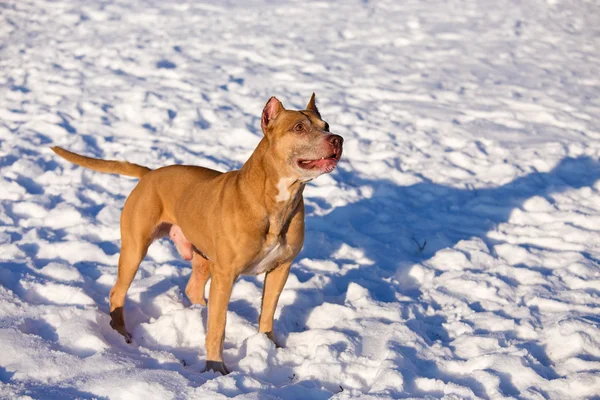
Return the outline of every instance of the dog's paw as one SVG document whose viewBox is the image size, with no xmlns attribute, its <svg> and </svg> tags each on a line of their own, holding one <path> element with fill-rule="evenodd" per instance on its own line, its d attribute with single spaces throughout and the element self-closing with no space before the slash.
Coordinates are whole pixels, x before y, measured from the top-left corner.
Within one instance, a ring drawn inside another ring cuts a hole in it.
<svg viewBox="0 0 600 400">
<path fill-rule="evenodd" d="M 122 307 L 116 309 L 110 313 L 111 317 L 110 326 L 124 337 L 127 343 L 132 343 L 132 336 L 125 328 L 123 313 Z"/>
<path fill-rule="evenodd" d="M 123 327 L 119 327 L 111 320 L 110 324 L 112 328 L 122 335 L 127 343 L 132 343 L 132 337 L 130 333 Z"/>
<path fill-rule="evenodd" d="M 276 348 L 281 348 L 285 347 L 278 343 L 278 341 L 276 340 L 272 331 L 268 331 L 270 332 L 265 332 L 265 334 L 267 337 L 269 339 L 274 343 Z"/>
<path fill-rule="evenodd" d="M 230 373 L 230 372 L 222 361 L 213 361 L 207 360 L 206 363 L 206 367 L 204 371 L 202 372 L 207 372 L 212 371 L 216 373 L 221 373 L 222 375 L 226 375 Z"/>
<path fill-rule="evenodd" d="M 121 331 L 118 332 L 122 335 L 123 335 L 124 339 L 125 339 L 126 343 L 131 344 L 132 342 L 132 337 L 130 333 L 125 330 Z"/>
<path fill-rule="evenodd" d="M 203 295 L 197 295 L 191 294 L 186 291 L 186 294 L 188 298 L 192 304 L 199 304 L 203 306 L 207 306 L 207 304 L 206 300 Z"/>
<path fill-rule="evenodd" d="M 204 290 L 198 290 L 194 287 L 188 284 L 185 291 L 186 295 L 192 304 L 199 304 L 203 306 L 207 306 L 207 302 L 204 296 Z"/>
</svg>

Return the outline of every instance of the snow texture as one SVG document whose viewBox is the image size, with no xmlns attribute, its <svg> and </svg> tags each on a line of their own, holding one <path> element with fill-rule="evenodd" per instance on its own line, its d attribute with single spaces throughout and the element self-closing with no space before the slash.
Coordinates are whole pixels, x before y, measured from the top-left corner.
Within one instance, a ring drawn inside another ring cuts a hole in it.
<svg viewBox="0 0 600 400">
<path fill-rule="evenodd" d="M 595 0 L 449 0 L 176 2 L 153 0 L 11 0 L 0 2 L 0 398 L 219 399 L 479 398 L 560 399 L 598 398 L 600 386 L 600 10 Z M 107 296 L 117 274 L 120 209 L 136 180 L 84 170 L 62 161 L 48 149 L 52 144 L 95 157 L 123 159 L 154 168 L 176 162 L 227 170 L 241 167 L 260 139 L 260 112 L 267 99 L 274 94 L 289 108 L 303 108 L 314 90 L 323 118 L 346 140 L 343 160 L 336 171 L 309 184 L 306 193 L 306 246 L 294 265 L 275 317 L 276 338 L 286 345 L 278 350 L 257 328 L 263 278 L 244 277 L 236 284 L 229 308 L 224 357 L 232 372 L 228 377 L 204 372 L 206 309 L 190 305 L 183 292 L 191 270 L 167 240 L 154 243 L 129 292 L 126 317 L 135 342 L 129 346 L 109 325 Z"/>
</svg>

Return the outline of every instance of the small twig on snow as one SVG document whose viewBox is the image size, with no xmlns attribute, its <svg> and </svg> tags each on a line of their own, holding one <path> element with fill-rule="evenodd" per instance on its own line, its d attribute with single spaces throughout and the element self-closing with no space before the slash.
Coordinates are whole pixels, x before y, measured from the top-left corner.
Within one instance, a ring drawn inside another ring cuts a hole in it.
<svg viewBox="0 0 600 400">
<path fill-rule="evenodd" d="M 412 239 L 415 243 L 417 246 L 419 250 L 419 253 L 422 253 L 424 250 L 427 244 L 427 240 L 424 240 L 423 244 L 421 245 L 413 236 Z"/>
</svg>

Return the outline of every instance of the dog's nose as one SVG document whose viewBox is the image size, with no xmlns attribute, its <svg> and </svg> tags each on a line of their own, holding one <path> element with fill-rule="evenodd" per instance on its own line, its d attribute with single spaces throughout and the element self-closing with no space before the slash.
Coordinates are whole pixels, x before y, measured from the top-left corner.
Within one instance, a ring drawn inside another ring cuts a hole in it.
<svg viewBox="0 0 600 400">
<path fill-rule="evenodd" d="M 343 139 L 342 137 L 338 135 L 332 134 L 329 138 L 330 143 L 336 147 L 337 148 L 341 148 L 341 147 L 343 143 Z"/>
</svg>

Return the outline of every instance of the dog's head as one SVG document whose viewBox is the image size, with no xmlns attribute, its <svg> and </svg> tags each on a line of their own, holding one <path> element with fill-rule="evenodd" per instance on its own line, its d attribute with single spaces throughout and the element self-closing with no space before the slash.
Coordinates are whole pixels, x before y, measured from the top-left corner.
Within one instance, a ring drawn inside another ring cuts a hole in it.
<svg viewBox="0 0 600 400">
<path fill-rule="evenodd" d="M 330 133 L 328 123 L 323 120 L 315 104 L 315 97 L 314 92 L 305 110 L 300 111 L 286 110 L 277 98 L 271 97 L 263 109 L 261 125 L 264 134 L 269 143 L 270 155 L 285 161 L 283 168 L 287 169 L 286 173 L 297 176 L 299 180 L 308 181 L 322 174 L 331 172 L 336 166 L 341 157 L 342 151 L 343 137 Z"/>
</svg>

